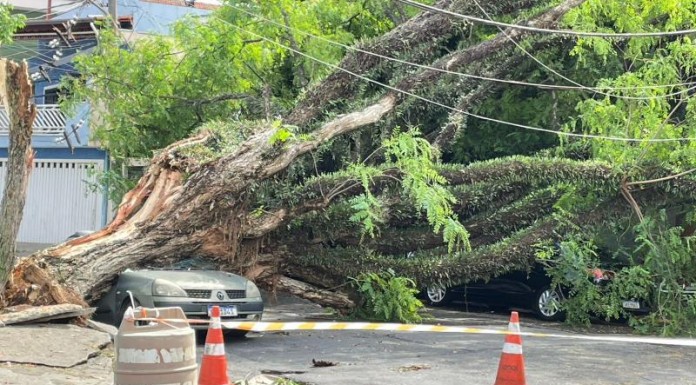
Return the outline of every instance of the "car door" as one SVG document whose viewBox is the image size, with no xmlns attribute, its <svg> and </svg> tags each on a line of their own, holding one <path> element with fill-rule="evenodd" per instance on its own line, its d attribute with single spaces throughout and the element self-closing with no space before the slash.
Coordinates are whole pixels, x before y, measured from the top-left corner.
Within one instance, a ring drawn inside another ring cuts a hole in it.
<svg viewBox="0 0 696 385">
<path fill-rule="evenodd" d="M 501 306 L 505 307 L 520 306 L 527 306 L 530 298 L 534 296 L 534 287 L 530 287 L 530 281 L 536 281 L 537 272 L 533 271 L 528 274 L 526 271 L 514 271 L 491 279 L 487 282 L 483 281 L 478 281 L 467 285 L 466 292 L 466 301 L 479 303 L 491 306 Z"/>
</svg>

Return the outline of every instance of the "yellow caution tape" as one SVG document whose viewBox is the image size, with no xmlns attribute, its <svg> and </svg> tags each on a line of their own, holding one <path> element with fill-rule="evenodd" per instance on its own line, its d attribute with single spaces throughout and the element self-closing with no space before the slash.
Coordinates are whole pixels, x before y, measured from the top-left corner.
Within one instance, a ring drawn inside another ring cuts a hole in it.
<svg viewBox="0 0 696 385">
<path fill-rule="evenodd" d="M 524 336 L 597 341 L 604 342 L 640 343 L 664 345 L 696 347 L 696 339 L 688 338 L 638 337 L 626 336 L 582 335 L 529 332 L 512 332 L 505 329 L 492 329 L 437 325 L 384 323 L 344 322 L 235 322 L 227 321 L 220 323 L 222 327 L 228 329 L 238 329 L 259 332 L 303 330 L 332 330 L 336 331 L 347 330 L 395 331 L 400 332 L 429 332 L 475 334 L 494 334 L 501 335 L 514 334 Z M 135 320 L 175 323 L 183 321 L 179 319 L 136 318 Z M 188 320 L 189 323 L 209 323 L 209 320 Z"/>
</svg>

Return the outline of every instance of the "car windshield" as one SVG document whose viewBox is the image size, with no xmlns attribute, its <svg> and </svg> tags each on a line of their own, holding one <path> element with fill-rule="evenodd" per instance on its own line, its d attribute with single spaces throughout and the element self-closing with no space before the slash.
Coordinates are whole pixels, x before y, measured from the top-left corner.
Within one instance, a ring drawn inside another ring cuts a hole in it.
<svg viewBox="0 0 696 385">
<path fill-rule="evenodd" d="M 197 257 L 188 258 L 172 264 L 166 269 L 175 270 L 217 270 L 217 266 L 211 261 L 203 258 Z"/>
</svg>

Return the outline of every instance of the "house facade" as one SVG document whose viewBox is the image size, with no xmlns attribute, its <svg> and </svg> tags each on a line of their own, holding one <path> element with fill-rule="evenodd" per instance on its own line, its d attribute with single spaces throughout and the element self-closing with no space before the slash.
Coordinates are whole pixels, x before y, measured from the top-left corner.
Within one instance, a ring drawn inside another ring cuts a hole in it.
<svg viewBox="0 0 696 385">
<path fill-rule="evenodd" d="M 11 45 L 0 47 L 0 56 L 15 60 L 27 60 L 33 82 L 38 113 L 33 127 L 32 146 L 35 152 L 34 166 L 30 177 L 24 213 L 17 241 L 25 243 L 55 244 L 62 241 L 77 231 L 101 229 L 111 220 L 113 211 L 108 200 L 107 186 L 100 186 L 98 176 L 110 168 L 109 154 L 90 139 L 90 106 L 85 104 L 69 117 L 57 106 L 61 95 L 60 82 L 63 77 L 77 74 L 72 62 L 76 56 L 90 53 L 96 47 L 100 23 L 105 17 L 105 11 L 95 6 L 90 2 L 53 0 L 48 2 L 29 0 L 10 0 L 16 11 L 24 13 L 29 17 L 25 27 L 15 34 Z M 205 14 L 218 6 L 216 2 L 195 0 L 178 1 L 162 0 L 143 1 L 135 0 L 120 0 L 117 5 L 118 23 L 124 35 L 131 38 L 149 34 L 166 34 L 171 23 L 188 14 Z M 6 111 L 0 105 L 0 193 L 4 190 L 9 140 L 9 120 Z"/>
</svg>

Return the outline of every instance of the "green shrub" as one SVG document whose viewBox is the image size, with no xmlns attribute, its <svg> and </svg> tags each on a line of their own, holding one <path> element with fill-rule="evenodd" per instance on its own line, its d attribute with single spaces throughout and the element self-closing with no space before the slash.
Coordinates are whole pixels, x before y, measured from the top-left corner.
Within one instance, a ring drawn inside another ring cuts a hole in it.
<svg viewBox="0 0 696 385">
<path fill-rule="evenodd" d="M 396 276 L 392 269 L 379 273 L 362 273 L 356 278 L 351 278 L 361 297 L 361 302 L 355 314 L 359 317 L 372 320 L 411 323 L 421 322 L 422 318 L 418 312 L 423 306 L 422 302 L 415 297 L 419 291 L 414 281 L 408 278 Z"/>
<path fill-rule="evenodd" d="M 635 247 L 622 251 L 629 256 L 628 264 L 616 270 L 616 274 L 609 285 L 599 287 L 591 281 L 587 271 L 597 267 L 603 267 L 612 261 L 600 260 L 593 242 L 586 238 L 570 239 L 560 243 L 559 249 L 549 247 L 540 251 L 538 255 L 552 261 L 547 270 L 555 283 L 569 288 L 570 296 L 562 305 L 567 315 L 567 322 L 588 325 L 592 316 L 608 320 L 623 318 L 638 332 L 669 336 L 676 335 L 696 335 L 696 298 L 684 295 L 683 284 L 696 282 L 696 254 L 693 249 L 694 236 L 684 236 L 682 227 L 669 225 L 665 213 L 661 212 L 652 217 L 645 217 L 642 223 L 634 228 Z M 635 315 L 623 309 L 622 302 L 627 299 L 640 300 L 648 305 L 652 311 L 646 316 Z"/>
<path fill-rule="evenodd" d="M 693 248 L 695 238 L 691 236 L 684 237 L 682 227 L 668 227 L 665 213 L 661 212 L 655 219 L 648 218 L 636 228 L 638 246 L 635 252 L 641 257 L 640 263 L 650 274 L 652 282 L 652 289 L 650 295 L 650 302 L 653 312 L 647 317 L 631 319 L 631 325 L 639 331 L 647 333 L 666 335 L 696 335 L 696 298 L 685 296 L 683 290 L 683 284 L 696 282 L 696 253 Z"/>
</svg>

